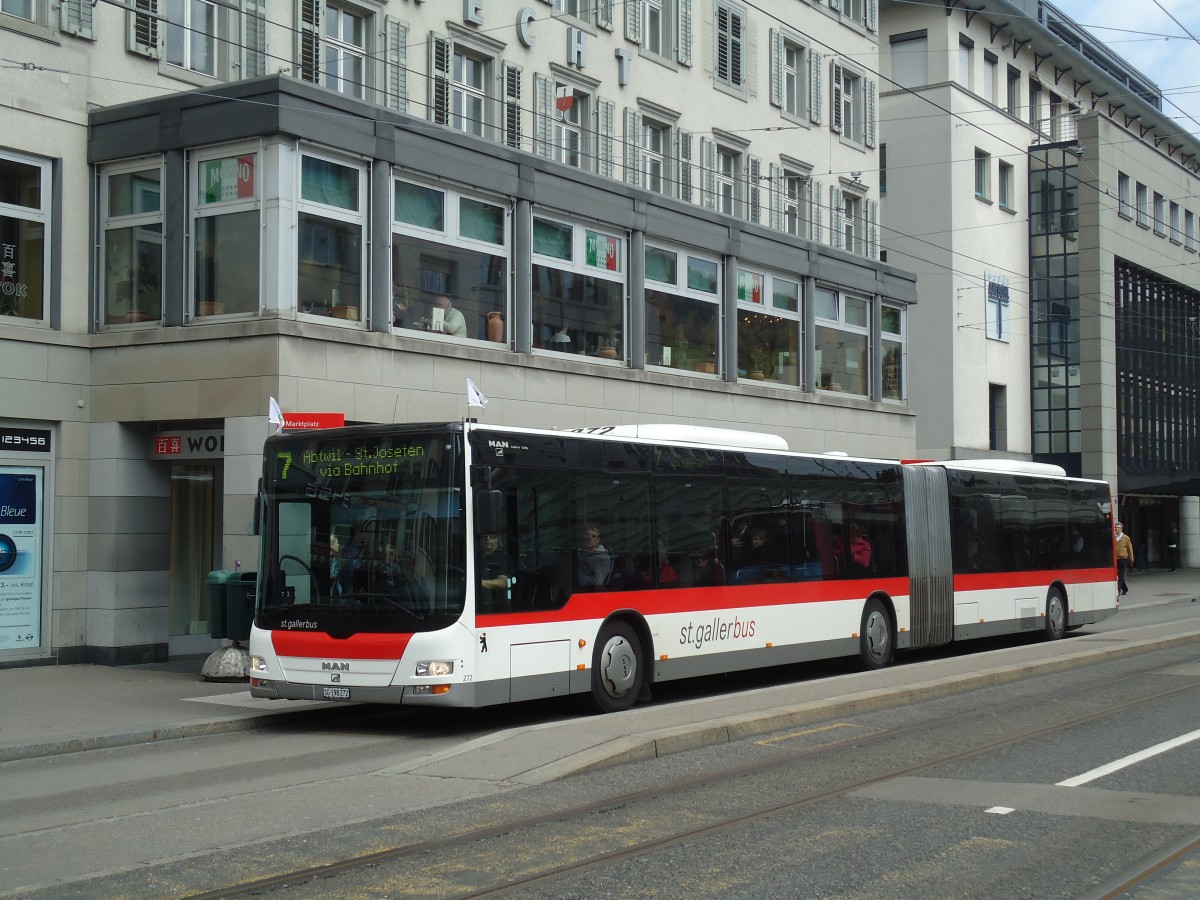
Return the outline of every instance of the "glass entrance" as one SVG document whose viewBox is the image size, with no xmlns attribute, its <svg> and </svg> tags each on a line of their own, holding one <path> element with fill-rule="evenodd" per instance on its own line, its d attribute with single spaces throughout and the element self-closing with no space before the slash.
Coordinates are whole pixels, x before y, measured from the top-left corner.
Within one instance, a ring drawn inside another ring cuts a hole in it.
<svg viewBox="0 0 1200 900">
<path fill-rule="evenodd" d="M 215 565 L 214 547 L 219 528 L 219 518 L 214 499 L 220 496 L 217 466 L 202 464 L 172 464 L 171 469 L 171 504 L 168 612 L 169 635 L 173 637 L 187 635 L 209 635 L 209 604 L 206 585 L 208 573 Z"/>
</svg>

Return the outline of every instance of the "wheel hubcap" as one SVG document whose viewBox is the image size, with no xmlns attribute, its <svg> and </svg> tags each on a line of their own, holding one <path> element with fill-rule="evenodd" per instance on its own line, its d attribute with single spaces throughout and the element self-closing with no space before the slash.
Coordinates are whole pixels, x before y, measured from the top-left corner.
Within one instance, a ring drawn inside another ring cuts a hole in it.
<svg viewBox="0 0 1200 900">
<path fill-rule="evenodd" d="M 864 632 L 869 652 L 873 659 L 880 660 L 886 658 L 888 648 L 889 638 L 886 616 L 875 610 L 869 616 Z"/>
<path fill-rule="evenodd" d="M 1058 597 L 1052 597 L 1050 603 L 1050 607 L 1049 614 L 1051 627 L 1054 633 L 1058 633 L 1062 631 L 1065 617 L 1065 614 L 1062 602 Z"/>
<path fill-rule="evenodd" d="M 606 690 L 612 697 L 620 697 L 631 691 L 636 675 L 636 657 L 629 642 L 624 637 L 614 637 L 605 646 L 602 658 L 601 675 Z"/>
</svg>

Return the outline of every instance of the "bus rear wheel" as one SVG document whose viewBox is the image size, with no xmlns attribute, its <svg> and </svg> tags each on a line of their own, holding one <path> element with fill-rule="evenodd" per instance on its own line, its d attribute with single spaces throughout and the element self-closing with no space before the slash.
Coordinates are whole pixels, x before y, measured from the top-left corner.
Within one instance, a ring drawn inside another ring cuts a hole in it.
<svg viewBox="0 0 1200 900">
<path fill-rule="evenodd" d="M 894 647 L 892 621 L 885 606 L 879 599 L 871 599 L 865 605 L 862 616 L 859 638 L 859 654 L 864 666 L 868 670 L 875 670 L 884 668 L 892 661 Z"/>
<path fill-rule="evenodd" d="M 1046 616 L 1044 636 L 1046 640 L 1050 641 L 1062 639 L 1065 635 L 1067 623 L 1067 609 L 1065 599 L 1058 588 L 1051 588 L 1048 594 L 1046 604 Z"/>
<path fill-rule="evenodd" d="M 604 713 L 620 711 L 632 707 L 639 696 L 644 678 L 644 671 L 641 644 L 632 627 L 624 621 L 614 621 L 604 626 L 599 634 L 593 657 L 591 684 L 591 704 L 596 711 Z"/>
</svg>

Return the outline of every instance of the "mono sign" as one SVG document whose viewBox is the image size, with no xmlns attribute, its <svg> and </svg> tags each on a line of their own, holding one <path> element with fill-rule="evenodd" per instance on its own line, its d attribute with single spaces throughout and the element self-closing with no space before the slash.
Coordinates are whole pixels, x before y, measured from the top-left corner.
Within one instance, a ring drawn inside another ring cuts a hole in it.
<svg viewBox="0 0 1200 900">
<path fill-rule="evenodd" d="M 176 460 L 221 459 L 224 454 L 224 431 L 205 431 L 183 431 L 159 433 L 154 436 L 150 450 L 149 458 L 153 460 Z"/>
</svg>

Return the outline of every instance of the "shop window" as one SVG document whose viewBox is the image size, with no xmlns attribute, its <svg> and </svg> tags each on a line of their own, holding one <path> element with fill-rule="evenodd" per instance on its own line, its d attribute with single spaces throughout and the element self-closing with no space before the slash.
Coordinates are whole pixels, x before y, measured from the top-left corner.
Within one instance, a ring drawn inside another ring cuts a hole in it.
<svg viewBox="0 0 1200 900">
<path fill-rule="evenodd" d="M 904 307 L 884 302 L 881 308 L 881 395 L 883 400 L 902 401 L 906 400 L 906 338 L 905 331 L 906 315 Z"/>
<path fill-rule="evenodd" d="M 664 246 L 647 244 L 645 260 L 646 365 L 711 374 L 719 373 L 721 278 L 721 267 L 718 261 Z"/>
<path fill-rule="evenodd" d="M 509 219 L 507 206 L 440 187 L 399 180 L 395 181 L 392 262 L 393 326 L 422 336 L 508 343 Z"/>
<path fill-rule="evenodd" d="M 160 162 L 154 161 L 108 167 L 103 176 L 100 201 L 104 224 L 102 257 L 103 261 L 102 292 L 103 325 L 162 321 L 163 257 L 163 217 Z"/>
<path fill-rule="evenodd" d="M 0 151 L 0 316 L 22 320 L 26 324 L 45 324 L 48 318 L 48 291 L 50 215 L 50 161 Z"/>
<path fill-rule="evenodd" d="M 258 186 L 260 156 L 255 150 L 240 152 L 225 149 L 209 152 L 194 159 L 191 177 L 195 186 L 193 213 L 192 259 L 193 315 L 197 318 L 224 315 L 257 313 L 260 305 L 261 208 Z"/>
<path fill-rule="evenodd" d="M 801 288 L 797 281 L 768 273 L 739 269 L 737 281 L 737 331 L 738 377 L 751 380 L 798 386 L 800 377 L 800 351 L 801 341 L 800 300 Z"/>
<path fill-rule="evenodd" d="M 297 212 L 298 259 L 297 300 L 299 312 L 330 317 L 358 322 L 363 319 L 365 255 L 364 169 L 304 153 L 301 160 L 300 195 Z"/>
<path fill-rule="evenodd" d="M 815 365 L 818 389 L 864 396 L 868 396 L 869 348 L 869 300 L 818 287 L 814 296 L 815 330 Z"/>
<path fill-rule="evenodd" d="M 626 356 L 624 300 L 625 242 L 622 237 L 594 229 L 586 225 L 535 215 L 533 221 L 533 345 L 535 349 L 623 361 Z"/>
</svg>

